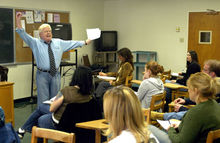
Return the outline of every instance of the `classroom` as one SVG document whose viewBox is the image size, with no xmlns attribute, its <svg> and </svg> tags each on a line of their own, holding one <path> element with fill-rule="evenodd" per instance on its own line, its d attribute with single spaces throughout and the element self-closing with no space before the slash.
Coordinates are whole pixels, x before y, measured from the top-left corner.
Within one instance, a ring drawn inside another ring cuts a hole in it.
<svg viewBox="0 0 220 143">
<path fill-rule="evenodd" d="M 72 40 L 87 40 L 86 29 L 91 28 L 99 28 L 103 31 L 117 31 L 118 37 L 118 49 L 125 47 L 129 48 L 132 51 L 155 51 L 157 54 L 157 62 L 164 67 L 165 70 L 172 69 L 172 72 L 180 72 L 186 68 L 186 57 L 188 49 L 189 37 L 189 12 L 209 12 L 208 9 L 219 11 L 220 0 L 137 0 L 61 0 L 40 0 L 36 1 L 32 0 L 9 0 L 11 1 L 0 0 L 0 8 L 26 9 L 65 12 L 69 12 L 69 21 L 72 26 Z M 13 95 L 15 100 L 30 98 L 31 94 L 32 70 L 32 66 L 31 62 L 23 63 L 18 63 L 14 62 L 9 64 L 0 64 L 9 68 L 8 81 L 13 82 Z M 94 43 L 92 40 L 91 44 L 84 46 L 81 48 L 77 48 L 78 65 L 83 65 L 83 56 L 87 54 L 92 65 L 95 51 Z M 69 84 L 72 76 L 67 76 L 62 78 L 61 79 L 61 89 Z M 75 54 L 70 52 L 70 62 L 75 60 Z M 64 71 L 68 70 L 68 67 L 64 67 Z M 14 32 L 16 27 L 14 23 Z M 35 84 L 33 88 L 37 88 Z"/>
</svg>

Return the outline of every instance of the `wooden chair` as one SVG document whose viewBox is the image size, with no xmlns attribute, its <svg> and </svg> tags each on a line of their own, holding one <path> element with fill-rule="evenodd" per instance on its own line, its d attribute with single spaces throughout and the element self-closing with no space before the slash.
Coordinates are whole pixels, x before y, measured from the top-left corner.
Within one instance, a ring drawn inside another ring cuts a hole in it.
<svg viewBox="0 0 220 143">
<path fill-rule="evenodd" d="M 164 91 L 163 93 L 155 95 L 153 95 L 151 101 L 150 106 L 150 110 L 153 111 L 159 111 L 157 110 L 162 109 L 162 112 L 164 110 L 165 100 L 166 92 Z"/>
<path fill-rule="evenodd" d="M 37 139 L 39 138 L 43 138 L 44 143 L 47 143 L 48 142 L 48 138 L 49 139 L 56 141 L 59 141 L 67 143 L 75 143 L 75 134 L 73 133 L 68 133 L 56 130 L 51 129 L 41 128 L 35 126 L 32 128 L 32 132 L 31 143 L 37 143 Z"/>
<path fill-rule="evenodd" d="M 218 141 L 220 141 L 220 129 L 213 131 L 209 131 L 207 138 L 206 143 L 213 143 L 214 140 L 219 139 Z"/>
<path fill-rule="evenodd" d="M 147 124 L 151 124 L 151 112 L 150 108 L 145 109 L 147 108 L 142 108 L 143 113 L 145 118 L 145 122 L 146 120 Z"/>
<path fill-rule="evenodd" d="M 133 75 L 129 75 L 131 76 L 127 76 L 125 82 L 125 86 L 130 87 L 132 86 L 131 80 L 133 79 Z"/>
</svg>

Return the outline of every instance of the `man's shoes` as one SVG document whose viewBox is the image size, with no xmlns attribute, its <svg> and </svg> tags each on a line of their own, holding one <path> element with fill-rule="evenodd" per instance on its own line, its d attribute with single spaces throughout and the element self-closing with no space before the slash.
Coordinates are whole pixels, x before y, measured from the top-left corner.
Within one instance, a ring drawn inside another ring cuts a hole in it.
<svg viewBox="0 0 220 143">
<path fill-rule="evenodd" d="M 19 128 L 17 132 L 19 138 L 22 139 L 24 137 L 25 131 L 26 130 L 24 130 L 20 128 Z"/>
</svg>

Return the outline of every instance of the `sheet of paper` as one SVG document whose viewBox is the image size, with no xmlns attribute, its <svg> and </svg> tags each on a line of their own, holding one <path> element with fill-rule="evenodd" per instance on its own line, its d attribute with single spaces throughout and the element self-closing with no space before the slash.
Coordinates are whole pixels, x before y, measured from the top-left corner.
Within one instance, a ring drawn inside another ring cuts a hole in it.
<svg viewBox="0 0 220 143">
<path fill-rule="evenodd" d="M 43 103 L 46 104 L 50 104 L 55 100 L 56 96 L 54 97 L 49 100 L 44 101 Z"/>
<path fill-rule="evenodd" d="M 174 76 L 178 77 L 180 75 L 177 73 L 172 72 L 171 75 Z"/>
<path fill-rule="evenodd" d="M 34 11 L 26 11 L 26 20 L 27 24 L 33 24 L 34 23 L 33 12 Z"/>
<path fill-rule="evenodd" d="M 167 120 L 157 120 L 158 123 L 166 130 L 169 128 L 170 124 L 171 123 Z"/>
<path fill-rule="evenodd" d="M 34 21 L 37 22 L 41 22 L 41 11 L 38 10 L 34 10 Z"/>
<path fill-rule="evenodd" d="M 100 79 L 107 80 L 116 80 L 116 78 L 115 77 L 103 76 L 98 76 L 100 75 L 96 76 Z"/>
<path fill-rule="evenodd" d="M 88 39 L 92 40 L 100 38 L 101 34 L 101 30 L 99 28 L 96 28 L 92 29 L 86 29 L 87 33 L 87 35 Z"/>
<path fill-rule="evenodd" d="M 52 23 L 53 23 L 53 13 L 48 13 L 47 16 L 47 22 Z"/>
</svg>

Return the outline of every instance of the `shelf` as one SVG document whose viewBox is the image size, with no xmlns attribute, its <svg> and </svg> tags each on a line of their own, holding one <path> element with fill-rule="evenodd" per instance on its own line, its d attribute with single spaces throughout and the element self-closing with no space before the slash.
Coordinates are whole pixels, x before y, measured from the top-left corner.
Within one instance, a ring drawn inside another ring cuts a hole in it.
<svg viewBox="0 0 220 143">
<path fill-rule="evenodd" d="M 152 60 L 157 61 L 157 53 L 153 51 L 132 51 L 132 53 L 134 57 L 135 61 L 134 62 L 136 77 L 137 80 L 141 80 L 143 75 L 145 64 L 146 66 L 146 63 Z"/>
</svg>

